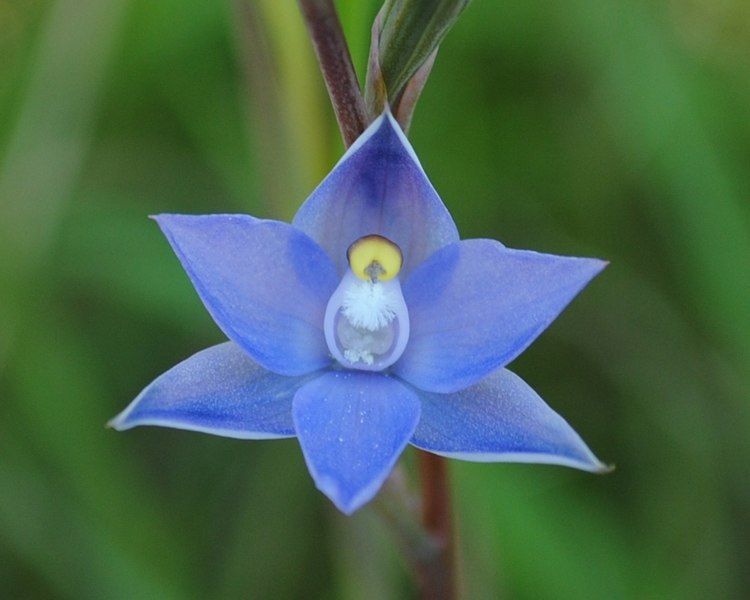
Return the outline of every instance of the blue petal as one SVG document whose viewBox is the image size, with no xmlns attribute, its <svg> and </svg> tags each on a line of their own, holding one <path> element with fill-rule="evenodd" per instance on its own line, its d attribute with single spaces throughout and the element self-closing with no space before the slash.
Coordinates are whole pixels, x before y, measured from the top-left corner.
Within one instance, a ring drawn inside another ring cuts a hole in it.
<svg viewBox="0 0 750 600">
<path fill-rule="evenodd" d="M 365 235 L 378 234 L 387 237 L 400 246 L 404 257 L 402 280 L 415 267 L 440 247 L 458 240 L 458 234 L 452 218 L 427 178 L 411 146 L 390 113 L 385 113 L 375 121 L 349 149 L 334 169 L 300 208 L 292 223 L 320 243 L 334 261 L 341 276 L 347 268 L 346 250 L 352 242 Z"/>
<path fill-rule="evenodd" d="M 260 439 L 290 437 L 295 436 L 292 418 L 292 398 L 299 387 L 318 374 L 313 374 L 301 377 L 286 377 L 269 372 L 252 361 L 241 348 L 231 341 L 201 351 L 177 365 L 156 379 L 119 415 L 109 423 L 117 430 L 124 430 L 141 425 L 152 425 L 197 431 L 228 437 L 247 439 Z"/>
<path fill-rule="evenodd" d="M 602 472 L 610 469 L 598 460 L 578 435 L 563 418 L 551 409 L 520 377 L 505 369 L 500 369 L 473 386 L 459 392 L 447 395 L 421 392 L 422 412 L 420 422 L 410 443 L 420 448 L 447 457 L 479 462 L 515 462 L 557 464 L 594 472 Z"/>
<path fill-rule="evenodd" d="M 410 340 L 402 357 L 394 366 L 394 372 L 420 389 L 444 393 L 454 392 L 475 383 L 497 368 L 506 365 L 523 351 L 607 263 L 594 259 L 564 257 L 509 249 L 492 240 L 466 240 L 441 249 L 420 266 L 405 283 L 403 291 L 410 317 Z"/>
<path fill-rule="evenodd" d="M 419 418 L 419 401 L 414 393 L 398 381 L 379 374 L 341 371 L 327 373 L 305 385 L 297 392 L 293 402 L 293 419 L 308 468 L 319 489 L 330 498 L 343 513 L 350 514 L 370 500 L 377 492 L 389 474 L 415 429 Z"/>
<path fill-rule="evenodd" d="M 207 215 L 203 216 L 161 215 L 155 218 L 167 237 L 207 308 L 224 333 L 243 348 L 260 365 L 281 375 L 299 375 L 322 368 L 331 362 L 323 334 L 323 326 L 326 303 L 339 282 L 331 260 L 316 243 L 298 230 L 285 223 L 259 220 L 243 215 Z"/>
</svg>

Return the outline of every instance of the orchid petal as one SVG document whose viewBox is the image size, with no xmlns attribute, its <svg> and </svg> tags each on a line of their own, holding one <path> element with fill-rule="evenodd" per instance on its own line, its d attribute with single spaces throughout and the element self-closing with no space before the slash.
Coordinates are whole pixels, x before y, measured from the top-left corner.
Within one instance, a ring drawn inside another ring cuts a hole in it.
<svg viewBox="0 0 750 600">
<path fill-rule="evenodd" d="M 492 240 L 466 240 L 441 249 L 420 266 L 404 284 L 403 291 L 410 318 L 410 339 L 403 355 L 393 368 L 396 374 L 422 390 L 444 393 L 454 392 L 474 384 L 494 370 L 509 363 L 534 341 L 593 277 L 607 264 L 595 259 L 566 257 L 509 249 Z"/>
<path fill-rule="evenodd" d="M 261 366 L 281 375 L 299 375 L 320 369 L 331 362 L 323 334 L 323 325 L 326 303 L 339 282 L 333 265 L 323 250 L 305 234 L 285 223 L 260 220 L 242 215 L 207 215 L 203 216 L 159 215 L 156 219 L 172 246 L 204 303 L 218 325 L 230 339 L 236 342 Z"/>
<path fill-rule="evenodd" d="M 370 500 L 377 492 L 389 474 L 414 431 L 419 418 L 419 402 L 415 393 L 396 380 L 379 374 L 341 371 L 327 373 L 300 388 L 293 400 L 293 419 L 308 468 L 319 489 L 330 498 L 343 513 L 350 514 Z"/>
<path fill-rule="evenodd" d="M 457 230 L 452 218 L 428 179 L 406 137 L 390 113 L 386 112 L 375 121 L 349 149 L 334 169 L 314 191 L 296 214 L 292 224 L 305 232 L 323 247 L 335 263 L 340 277 L 347 269 L 346 252 L 351 243 L 366 235 L 377 234 L 392 240 L 401 248 L 404 258 L 401 276 L 403 281 L 410 271 L 436 250 L 459 239 Z"/>
<path fill-rule="evenodd" d="M 251 360 L 241 348 L 230 341 L 201 351 L 180 363 L 156 379 L 119 415 L 109 423 L 117 430 L 125 430 L 142 425 L 151 425 L 203 432 L 228 437 L 246 439 L 262 439 L 294 437 L 295 433 L 292 418 L 292 398 L 299 387 L 318 374 L 296 377 L 279 376 L 268 371 Z"/>
<path fill-rule="evenodd" d="M 419 448 L 447 457 L 478 462 L 514 462 L 556 464 L 594 472 L 604 472 L 610 469 L 598 460 L 580 437 L 563 418 L 551 409 L 520 377 L 505 369 L 499 369 L 474 386 L 452 394 L 438 394 L 421 392 L 422 410 L 420 422 L 410 442 Z"/>
</svg>

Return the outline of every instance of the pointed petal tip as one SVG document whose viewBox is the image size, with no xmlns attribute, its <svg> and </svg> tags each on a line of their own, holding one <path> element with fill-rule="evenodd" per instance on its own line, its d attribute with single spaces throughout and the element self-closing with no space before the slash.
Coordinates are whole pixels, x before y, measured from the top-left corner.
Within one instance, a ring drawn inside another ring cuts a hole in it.
<svg viewBox="0 0 750 600">
<path fill-rule="evenodd" d="M 401 126 L 391 110 L 390 106 L 386 105 L 381 114 L 367 127 L 372 129 L 374 133 L 384 127 L 388 126 L 399 138 L 401 142 L 409 151 L 410 157 L 415 158 L 416 156 L 408 139 Z"/>
<path fill-rule="evenodd" d="M 338 484 L 334 480 L 328 481 L 316 481 L 316 488 L 328 498 L 340 512 L 346 516 L 350 516 L 372 500 L 380 489 L 379 485 L 372 486 L 361 491 L 353 496 L 347 496 Z"/>
<path fill-rule="evenodd" d="M 389 105 L 386 106 L 381 114 L 385 121 L 387 121 L 394 130 L 401 131 L 401 128 L 391 110 Z"/>
<path fill-rule="evenodd" d="M 572 464 L 558 463 L 562 466 L 566 466 L 591 473 L 597 475 L 605 475 L 610 473 L 616 469 L 614 465 L 605 463 L 599 460 L 589 448 L 584 445 L 588 455 L 585 459 L 581 458 L 574 462 L 578 464 Z"/>
<path fill-rule="evenodd" d="M 321 476 L 320 474 L 315 474 L 313 478 L 316 488 L 331 501 L 338 510 L 346 516 L 350 516 L 369 502 L 376 496 L 382 485 L 382 481 L 376 480 L 369 485 L 361 489 L 353 495 L 348 492 L 342 484 L 332 477 Z M 303 453 L 309 471 L 317 473 L 315 466 Z"/>
<path fill-rule="evenodd" d="M 144 422 L 136 417 L 136 420 L 131 419 L 131 415 L 137 407 L 149 388 L 149 386 L 139 394 L 135 399 L 130 402 L 126 408 L 105 423 L 105 428 L 119 432 L 123 432 L 134 428 L 140 425 L 145 425 L 150 423 Z"/>
<path fill-rule="evenodd" d="M 373 499 L 391 472 L 416 428 L 419 420 L 419 401 L 412 391 L 396 380 L 380 375 L 358 372 L 329 372 L 303 386 L 296 394 L 293 403 L 293 418 L 297 435 L 306 464 L 318 490 L 328 497 L 343 514 L 350 515 Z"/>
<path fill-rule="evenodd" d="M 184 215 L 173 213 L 161 213 L 157 214 L 148 215 L 148 218 L 156 223 L 161 230 L 172 244 L 172 239 L 170 235 L 170 224 L 173 222 L 175 218 L 184 217 L 196 217 L 199 215 Z"/>
<path fill-rule="evenodd" d="M 585 257 L 569 257 L 585 265 L 584 269 L 582 269 L 580 277 L 580 288 L 579 293 L 606 269 L 610 265 L 610 261 L 597 258 Z"/>
<path fill-rule="evenodd" d="M 605 259 L 590 258 L 586 259 L 592 262 L 595 267 L 596 275 L 602 271 L 610 265 L 610 261 Z"/>
<path fill-rule="evenodd" d="M 108 421 L 104 426 L 105 429 L 112 430 L 118 432 L 123 432 L 133 428 L 136 425 L 127 425 L 122 422 L 118 416 Z"/>
<path fill-rule="evenodd" d="M 135 425 L 126 423 L 127 418 L 133 407 L 137 402 L 141 395 L 133 401 L 122 411 L 106 422 L 104 426 L 107 429 L 111 429 L 120 432 L 124 431 L 133 427 Z"/>
<path fill-rule="evenodd" d="M 148 215 L 148 218 L 154 221 L 161 226 L 163 225 L 165 221 L 175 217 L 197 217 L 201 215 L 187 215 L 176 213 L 159 213 L 157 214 L 152 214 Z"/>
<path fill-rule="evenodd" d="M 230 216 L 222 214 L 193 214 L 171 213 L 160 213 L 148 215 L 148 218 L 156 222 L 161 229 L 166 233 L 171 224 L 176 224 L 188 222 L 196 222 L 208 218 Z M 240 215 L 254 220 L 254 217 L 247 215 Z"/>
<path fill-rule="evenodd" d="M 421 171 L 424 173 L 424 169 L 416 153 L 401 126 L 388 107 L 381 116 L 390 126 L 391 130 L 395 133 L 404 149 Z"/>
<path fill-rule="evenodd" d="M 568 256 L 564 255 L 560 255 L 556 258 L 572 261 L 586 266 L 589 277 L 591 280 L 610 265 L 610 261 L 603 259 L 592 257 Z M 547 255 L 544 253 L 526 250 L 521 252 L 533 253 L 544 256 L 554 257 L 557 255 Z"/>
<path fill-rule="evenodd" d="M 139 405 L 153 384 L 152 383 L 132 400 L 123 410 L 105 423 L 105 428 L 119 432 L 123 432 L 144 425 L 159 424 L 150 422 L 149 419 L 140 418 L 138 415 L 132 416 L 137 410 Z"/>
</svg>

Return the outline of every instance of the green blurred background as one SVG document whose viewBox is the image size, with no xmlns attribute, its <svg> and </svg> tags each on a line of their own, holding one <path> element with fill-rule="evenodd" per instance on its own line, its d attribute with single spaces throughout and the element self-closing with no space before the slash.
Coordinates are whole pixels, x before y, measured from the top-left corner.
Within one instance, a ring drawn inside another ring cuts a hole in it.
<svg viewBox="0 0 750 600">
<path fill-rule="evenodd" d="M 0 598 L 401 598 L 415 592 L 392 539 L 369 508 L 346 519 L 313 487 L 295 441 L 243 442 L 154 427 L 117 434 L 103 426 L 152 379 L 181 359 L 222 339 L 148 213 L 242 212 L 287 220 L 343 150 L 300 15 L 292 0 L 0 0 Z M 513 247 L 606 258 L 613 264 L 512 367 L 578 430 L 602 459 L 617 464 L 615 473 L 601 477 L 550 466 L 452 464 L 465 597 L 476 598 L 741 598 L 750 594 L 750 396 L 750 4 L 744 0 L 474 0 L 447 38 L 416 114 L 411 137 L 427 171 L 467 237 L 493 237 Z M 340 1 L 339 7 L 357 67 L 363 68 L 377 1 Z"/>
</svg>

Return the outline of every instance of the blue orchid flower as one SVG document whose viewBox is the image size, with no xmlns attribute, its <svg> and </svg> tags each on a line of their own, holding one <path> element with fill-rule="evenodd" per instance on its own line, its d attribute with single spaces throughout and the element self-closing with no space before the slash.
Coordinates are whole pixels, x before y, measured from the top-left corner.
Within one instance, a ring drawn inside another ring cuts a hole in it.
<svg viewBox="0 0 750 600">
<path fill-rule="evenodd" d="M 430 183 L 405 135 L 388 111 L 373 122 L 297 212 L 292 224 L 240 215 L 161 215 L 156 218 L 212 317 L 230 341 L 199 352 L 157 378 L 110 424 L 119 431 L 142 425 L 166 426 L 243 439 L 297 438 L 316 486 L 348 515 L 372 499 L 389 474 L 407 444 L 443 456 L 479 462 L 503 461 L 558 464 L 594 472 L 606 469 L 564 419 L 554 412 L 526 383 L 503 367 L 521 353 L 605 265 L 601 260 L 557 256 L 507 248 L 495 240 L 460 240 L 454 221 Z"/>
</svg>

